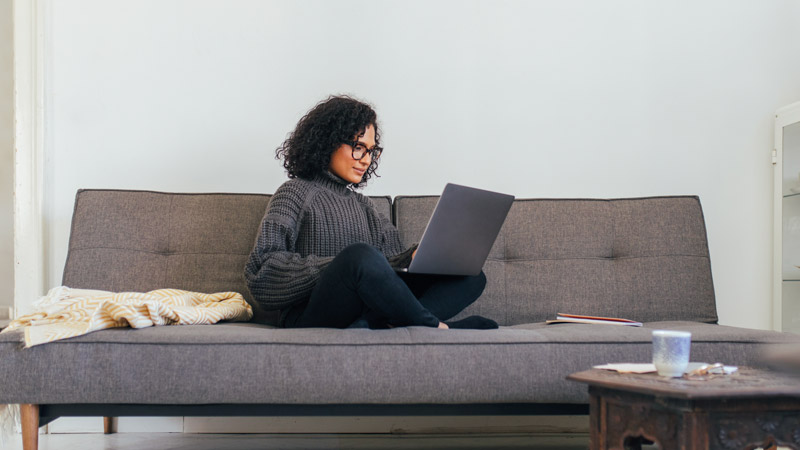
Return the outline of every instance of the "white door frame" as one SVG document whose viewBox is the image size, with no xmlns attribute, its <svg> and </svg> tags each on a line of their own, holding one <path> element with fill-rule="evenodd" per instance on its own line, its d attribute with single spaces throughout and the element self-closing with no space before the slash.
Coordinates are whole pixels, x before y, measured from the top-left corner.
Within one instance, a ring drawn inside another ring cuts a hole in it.
<svg viewBox="0 0 800 450">
<path fill-rule="evenodd" d="M 773 176 L 774 180 L 773 205 L 774 216 L 773 223 L 773 274 L 772 329 L 778 331 L 782 331 L 783 319 L 783 273 L 782 269 L 783 263 L 782 251 L 783 217 L 783 128 L 794 123 L 800 122 L 800 101 L 781 108 L 776 112 L 775 119 L 774 142 L 774 169 Z"/>
<path fill-rule="evenodd" d="M 14 310 L 17 317 L 30 311 L 30 303 L 45 293 L 45 272 L 43 211 L 44 181 L 44 63 L 44 18 L 48 0 L 13 0 L 14 54 L 14 229 Z"/>
</svg>

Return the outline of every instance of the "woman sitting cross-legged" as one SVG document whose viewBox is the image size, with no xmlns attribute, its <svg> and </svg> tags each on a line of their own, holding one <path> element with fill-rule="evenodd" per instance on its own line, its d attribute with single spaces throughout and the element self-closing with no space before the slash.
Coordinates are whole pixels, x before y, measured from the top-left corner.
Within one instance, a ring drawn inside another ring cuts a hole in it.
<svg viewBox="0 0 800 450">
<path fill-rule="evenodd" d="M 258 237 L 245 268 L 246 279 L 253 297 L 266 310 L 281 309 L 279 327 L 387 328 L 403 326 L 423 326 L 443 328 L 497 328 L 497 323 L 484 317 L 473 316 L 454 322 L 446 322 L 475 301 L 484 290 L 486 279 L 483 272 L 476 276 L 448 276 L 400 274 L 394 268 L 409 266 L 417 247 L 403 248 L 397 230 L 389 220 L 377 211 L 369 198 L 357 192 L 375 174 L 382 151 L 376 113 L 369 105 L 345 96 L 336 96 L 319 103 L 300 120 L 295 129 L 277 150 L 290 179 L 275 192 L 261 225 Z"/>
</svg>

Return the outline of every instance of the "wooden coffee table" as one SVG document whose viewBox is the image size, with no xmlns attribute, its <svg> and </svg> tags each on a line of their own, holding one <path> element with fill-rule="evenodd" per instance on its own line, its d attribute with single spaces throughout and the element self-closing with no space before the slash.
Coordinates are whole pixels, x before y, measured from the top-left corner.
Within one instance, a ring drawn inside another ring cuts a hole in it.
<svg viewBox="0 0 800 450">
<path fill-rule="evenodd" d="M 590 397 L 591 449 L 640 449 L 643 443 L 657 443 L 663 450 L 694 449 L 752 449 L 760 447 L 772 450 L 778 445 L 800 450 L 800 378 L 780 373 L 742 367 L 737 374 L 706 376 L 701 379 L 666 378 L 653 374 L 620 374 L 609 370 L 594 369 L 572 374 L 567 379 L 588 384 Z"/>
</svg>

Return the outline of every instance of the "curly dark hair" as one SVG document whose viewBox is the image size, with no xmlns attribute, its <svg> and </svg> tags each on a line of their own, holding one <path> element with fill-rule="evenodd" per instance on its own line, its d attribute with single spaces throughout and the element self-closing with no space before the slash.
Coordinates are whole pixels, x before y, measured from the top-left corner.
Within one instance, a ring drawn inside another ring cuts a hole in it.
<svg viewBox="0 0 800 450">
<path fill-rule="evenodd" d="M 294 130 L 276 151 L 276 159 L 283 159 L 283 165 L 290 178 L 300 178 L 309 179 L 328 170 L 333 152 L 344 142 L 354 140 L 370 125 L 374 126 L 376 147 L 380 142 L 380 136 L 376 113 L 371 106 L 348 96 L 331 96 L 314 106 L 299 122 Z M 373 159 L 361 180 L 355 187 L 363 187 L 373 175 L 378 176 L 375 172 L 378 166 L 378 160 Z"/>
</svg>

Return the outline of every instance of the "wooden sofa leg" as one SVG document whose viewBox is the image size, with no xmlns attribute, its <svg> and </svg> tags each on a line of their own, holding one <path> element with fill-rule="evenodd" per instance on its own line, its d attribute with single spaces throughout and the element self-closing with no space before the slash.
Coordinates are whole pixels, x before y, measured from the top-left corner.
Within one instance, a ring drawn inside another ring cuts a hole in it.
<svg viewBox="0 0 800 450">
<path fill-rule="evenodd" d="M 104 417 L 104 434 L 112 434 L 114 433 L 113 424 L 113 417 Z"/>
<path fill-rule="evenodd" d="M 22 404 L 20 405 L 22 432 L 23 450 L 38 450 L 38 445 L 39 412 L 39 404 Z"/>
</svg>

